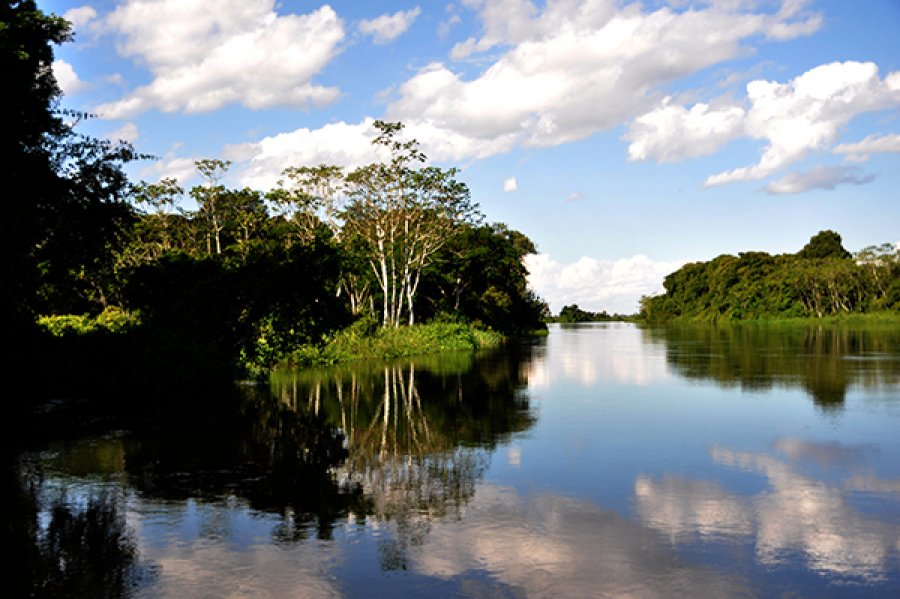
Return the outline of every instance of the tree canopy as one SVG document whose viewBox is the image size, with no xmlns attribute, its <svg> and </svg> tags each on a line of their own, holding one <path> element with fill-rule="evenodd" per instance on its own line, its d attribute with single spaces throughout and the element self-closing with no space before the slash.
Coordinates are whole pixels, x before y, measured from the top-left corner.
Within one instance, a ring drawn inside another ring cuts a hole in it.
<svg viewBox="0 0 900 599">
<path fill-rule="evenodd" d="M 682 317 L 706 320 L 799 317 L 813 317 L 879 311 L 900 311 L 900 254 L 895 246 L 887 244 L 865 248 L 857 253 L 855 259 L 842 247 L 840 235 L 833 231 L 822 231 L 816 235 L 796 254 L 772 255 L 762 252 L 745 252 L 738 255 L 722 255 L 708 262 L 690 263 L 665 278 L 663 295 L 642 298 L 641 314 L 647 320 L 665 320 Z"/>
</svg>

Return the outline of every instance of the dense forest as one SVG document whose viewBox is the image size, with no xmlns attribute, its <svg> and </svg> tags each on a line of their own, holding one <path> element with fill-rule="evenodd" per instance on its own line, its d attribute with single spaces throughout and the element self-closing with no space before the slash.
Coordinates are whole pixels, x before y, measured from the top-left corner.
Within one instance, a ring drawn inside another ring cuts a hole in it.
<svg viewBox="0 0 900 599">
<path fill-rule="evenodd" d="M 129 181 L 123 168 L 131 161 L 152 159 L 129 146 L 79 134 L 78 123 L 92 116 L 62 109 L 61 92 L 51 70 L 54 46 L 71 39 L 69 22 L 41 12 L 33 2 L 4 2 L 0 8 L 0 52 L 7 88 L 0 101 L 6 116 L 0 151 L 6 168 L 5 212 L 0 233 L 4 280 L 0 307 L 10 339 L 7 366 L 27 372 L 39 361 L 58 365 L 70 380 L 85 379 L 86 361 L 123 369 L 147 381 L 181 371 L 229 376 L 249 365 L 267 365 L 299 345 L 315 343 L 355 322 L 365 322 L 364 330 L 432 321 L 463 323 L 512 335 L 543 327 L 547 306 L 527 289 L 523 257 L 536 249 L 527 237 L 500 224 L 487 224 L 457 171 L 429 165 L 415 140 L 404 138 L 402 123 L 376 122 L 372 141 L 381 160 L 349 172 L 333 165 L 287 168 L 274 190 L 225 187 L 231 163 L 214 158 L 195 163 L 201 183 L 185 190 L 174 178 L 153 183 Z"/>
<path fill-rule="evenodd" d="M 843 247 L 841 235 L 828 229 L 818 233 L 796 254 L 771 255 L 763 252 L 742 252 L 738 256 L 722 255 L 708 262 L 689 263 L 664 279 L 665 294 L 642 297 L 641 316 L 648 321 L 665 321 L 677 318 L 711 321 L 721 319 L 731 320 L 781 318 L 814 318 L 876 312 L 897 312 L 900 308 L 900 252 L 893 243 L 871 246 L 852 254 Z"/>
<path fill-rule="evenodd" d="M 547 322 L 567 323 L 627 321 L 634 320 L 636 316 L 615 313 L 610 314 L 606 311 L 595 312 L 582 309 L 576 304 L 572 304 L 563 306 L 558 315 L 551 317 Z"/>
</svg>

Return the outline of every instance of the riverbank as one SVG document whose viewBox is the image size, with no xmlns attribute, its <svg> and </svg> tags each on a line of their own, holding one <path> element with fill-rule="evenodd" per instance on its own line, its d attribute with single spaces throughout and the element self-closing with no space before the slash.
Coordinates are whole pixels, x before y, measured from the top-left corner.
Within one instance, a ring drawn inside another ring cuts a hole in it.
<svg viewBox="0 0 900 599">
<path fill-rule="evenodd" d="M 713 319 L 691 316 L 679 316 L 663 322 L 642 320 L 644 324 L 694 325 L 727 324 L 749 324 L 791 326 L 893 326 L 900 327 L 900 312 L 873 312 L 871 313 L 856 313 L 822 316 L 824 317 L 808 317 L 736 319 Z"/>
<path fill-rule="evenodd" d="M 303 345 L 289 354 L 285 362 L 292 366 L 327 365 L 367 359 L 388 359 L 457 351 L 470 351 L 499 347 L 507 340 L 506 336 L 496 331 L 476 327 L 468 324 L 448 322 L 435 322 L 395 328 L 373 327 L 364 323 L 357 323 L 335 334 L 322 345 Z"/>
</svg>

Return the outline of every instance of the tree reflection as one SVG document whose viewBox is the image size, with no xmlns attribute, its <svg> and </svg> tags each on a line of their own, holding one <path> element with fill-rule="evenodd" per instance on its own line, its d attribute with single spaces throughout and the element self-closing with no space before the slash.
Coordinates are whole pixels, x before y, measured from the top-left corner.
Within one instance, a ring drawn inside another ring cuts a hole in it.
<svg viewBox="0 0 900 599">
<path fill-rule="evenodd" d="M 129 432 L 56 442 L 22 454 L 37 465 L 30 470 L 19 465 L 9 467 L 14 508 L 7 513 L 14 547 L 30 549 L 18 556 L 27 596 L 125 596 L 146 580 L 147 567 L 139 565 L 136 544 L 125 520 L 127 497 L 139 497 L 140 510 L 157 510 L 178 519 L 199 517 L 199 535 L 213 545 L 235 534 L 232 517 L 237 506 L 276 515 L 270 533 L 277 544 L 295 544 L 310 538 L 331 539 L 336 525 L 389 523 L 397 532 L 379 546 L 380 564 L 385 569 L 405 569 L 413 547 L 422 545 L 437 520 L 460 518 L 488 464 L 489 449 L 515 432 L 526 430 L 536 421 L 524 392 L 527 369 L 521 356 L 506 353 L 475 360 L 469 353 L 410 362 L 275 373 L 270 387 L 246 386 L 239 402 L 224 401 L 218 410 L 192 411 L 177 419 L 141 421 Z M 178 568 L 169 563 L 164 573 L 152 546 L 143 548 L 166 580 L 177 577 Z"/>
<path fill-rule="evenodd" d="M 347 457 L 343 434 L 319 415 L 289 409 L 274 398 L 250 390 L 239 413 L 226 417 L 210 415 L 208 419 L 190 419 L 176 427 L 166 426 L 143 432 L 128 439 L 126 450 L 126 467 L 130 481 L 145 497 L 168 501 L 195 499 L 214 501 L 235 497 L 248 501 L 251 508 L 284 515 L 283 523 L 276 532 L 279 540 L 302 540 L 312 532 L 317 538 L 331 538 L 334 522 L 350 512 L 366 513 L 368 501 L 354 484 L 343 484 L 334 477 L 334 471 Z"/>
<path fill-rule="evenodd" d="M 271 378 L 274 391 L 283 403 L 299 414 L 322 416 L 344 435 L 347 458 L 334 472 L 340 482 L 360 489 L 371 503 L 369 516 L 396 524 L 397 538 L 381 546 L 380 555 L 384 569 L 405 569 L 407 548 L 420 544 L 435 518 L 460 517 L 488 463 L 488 449 L 513 432 L 525 430 L 535 422 L 526 397 L 519 392 L 524 385 L 521 363 L 508 354 L 481 361 L 473 368 L 469 354 L 461 354 L 455 362 L 427 360 L 390 364 L 371 364 L 349 368 L 278 372 Z"/>
<path fill-rule="evenodd" d="M 4 557 L 10 567 L 6 588 L 30 597 L 95 597 L 99 598 L 128 597 L 147 572 L 138 565 L 136 544 L 125 520 L 122 488 L 115 485 L 96 485 L 87 490 L 47 484 L 39 466 L 32 464 L 17 464 L 7 481 L 12 485 L 5 495 L 8 499 L 5 528 L 14 544 L 13 552 L 6 552 Z"/>
<path fill-rule="evenodd" d="M 848 388 L 855 384 L 873 388 L 900 384 L 900 363 L 894 357 L 900 349 L 900 330 L 885 328 L 857 328 L 810 326 L 745 325 L 689 326 L 644 330 L 644 335 L 655 341 L 665 343 L 667 361 L 678 375 L 691 379 L 711 379 L 724 386 L 735 386 L 752 391 L 769 389 L 779 385 L 789 387 L 800 386 L 811 396 L 816 405 L 824 409 L 842 408 Z"/>
</svg>

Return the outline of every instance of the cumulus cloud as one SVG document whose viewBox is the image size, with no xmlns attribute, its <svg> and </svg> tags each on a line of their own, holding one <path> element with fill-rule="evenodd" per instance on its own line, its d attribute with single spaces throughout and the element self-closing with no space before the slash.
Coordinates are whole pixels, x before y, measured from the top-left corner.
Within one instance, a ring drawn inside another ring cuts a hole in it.
<svg viewBox="0 0 900 599">
<path fill-rule="evenodd" d="M 657 262 L 642 254 L 617 260 L 600 260 L 586 256 L 569 265 L 555 261 L 547 254 L 528 255 L 525 260 L 529 273 L 528 281 L 532 289 L 549 303 L 553 312 L 557 312 L 565 305 L 577 303 L 583 309 L 629 314 L 637 311 L 640 296 L 662 292 L 662 282 L 665 276 L 678 269 L 683 262 Z"/>
<path fill-rule="evenodd" d="M 56 79 L 57 83 L 65 95 L 72 95 L 85 88 L 85 83 L 78 76 L 71 64 L 63 60 L 55 60 L 52 65 L 53 74 Z"/>
<path fill-rule="evenodd" d="M 474 77 L 468 77 L 445 62 L 431 62 L 394 89 L 394 100 L 387 106 L 383 119 L 406 122 L 408 134 L 420 141 L 431 159 L 455 161 L 484 158 L 520 147 L 552 146 L 584 138 L 652 110 L 661 86 L 742 54 L 746 44 L 764 37 L 780 39 L 809 33 L 817 27 L 814 13 L 806 13 L 803 2 L 785 1 L 778 12 L 753 11 L 740 3 L 714 3 L 700 8 L 676 9 L 664 7 L 652 11 L 637 3 L 622 5 L 584 0 L 552 0 L 539 7 L 528 0 L 469 0 L 464 5 L 475 10 L 482 28 L 481 35 L 459 44 L 451 54 L 456 59 L 491 50 L 497 54 L 485 57 L 489 65 Z M 711 107 L 699 123 L 713 131 L 728 130 L 735 116 L 729 108 Z M 723 118 L 724 124 L 712 124 L 713 117 Z M 344 123 L 348 129 L 359 125 Z"/>
<path fill-rule="evenodd" d="M 117 129 L 107 134 L 106 138 L 112 141 L 125 141 L 131 143 L 135 142 L 139 136 L 139 131 L 137 125 L 129 121 Z"/>
<path fill-rule="evenodd" d="M 597 131 L 613 127 L 647 107 L 658 86 L 736 56 L 743 40 L 766 32 L 775 24 L 794 17 L 744 12 L 719 4 L 702 9 L 678 12 L 666 7 L 647 13 L 637 3 L 618 8 L 611 3 L 550 1 L 541 10 L 526 0 L 497 0 L 468 3 L 478 9 L 485 35 L 464 42 L 453 51 L 456 58 L 499 47 L 506 49 L 481 75 L 468 81 L 443 63 L 430 64 L 400 87 L 398 100 L 389 109 L 390 118 L 426 120 L 439 129 L 448 130 L 478 140 L 506 139 L 504 151 L 516 146 L 547 146 L 583 138 Z"/>
<path fill-rule="evenodd" d="M 76 33 L 80 30 L 95 22 L 98 15 L 97 11 L 92 7 L 88 5 L 77 7 L 66 11 L 62 17 L 72 24 L 73 29 Z"/>
<path fill-rule="evenodd" d="M 382 15 L 373 19 L 360 21 L 358 25 L 359 31 L 365 35 L 371 36 L 375 44 L 386 44 L 394 40 L 408 30 L 421 12 L 420 7 L 416 6 L 415 8 L 405 11 L 401 11 L 388 15 Z"/>
<path fill-rule="evenodd" d="M 841 144 L 835 147 L 832 151 L 836 154 L 845 155 L 845 159 L 852 162 L 863 162 L 868 160 L 870 154 L 875 153 L 896 153 L 900 152 L 900 134 L 891 134 L 882 136 L 870 135 L 858 142 Z"/>
<path fill-rule="evenodd" d="M 174 178 L 183 186 L 198 178 L 195 165 L 196 161 L 202 159 L 199 157 L 189 157 L 179 156 L 173 151 L 167 153 L 161 158 L 140 171 L 140 178 L 156 182 L 164 178 Z"/>
<path fill-rule="evenodd" d="M 251 0 L 213 0 L 201 3 L 186 3 L 179 0 L 128 0 L 103 19 L 103 29 L 119 36 L 118 50 L 121 55 L 134 58 L 149 68 L 154 80 L 116 101 L 98 106 L 96 112 L 105 118 L 125 118 L 150 109 L 194 113 L 214 110 L 235 102 L 254 109 L 283 105 L 300 106 L 332 102 L 339 94 L 338 89 L 314 84 L 311 79 L 324 68 L 339 51 L 338 45 L 344 37 L 343 23 L 333 9 L 326 5 L 308 14 L 278 15 L 274 9 L 274 0 L 259 2 Z"/>
<path fill-rule="evenodd" d="M 635 119 L 625 138 L 632 142 L 628 148 L 629 160 L 654 160 L 658 162 L 671 162 L 711 154 L 743 133 L 744 109 L 738 106 L 727 106 L 712 109 L 708 104 L 698 103 L 689 109 L 671 103 L 671 98 L 667 96 L 659 107 Z"/>
<path fill-rule="evenodd" d="M 758 180 L 774 174 L 813 151 L 826 148 L 834 143 L 841 127 L 857 115 L 900 105 L 900 71 L 880 78 L 876 64 L 849 61 L 820 65 L 785 83 L 755 79 L 746 85 L 747 96 L 744 104 L 720 100 L 716 105 L 698 103 L 690 108 L 674 105 L 668 97 L 659 106 L 632 121 L 625 138 L 631 141 L 628 151 L 630 159 L 669 162 L 710 154 L 734 139 L 748 137 L 768 142 L 757 165 L 738 168 L 707 177 L 705 187 L 739 181 Z M 773 184 L 772 191 L 782 193 L 814 182 L 812 176 L 789 176 L 785 182 Z M 823 172 L 815 172 L 818 181 L 824 179 Z"/>
<path fill-rule="evenodd" d="M 900 105 L 900 86 L 896 85 L 899 74 L 894 73 L 882 80 L 878 75 L 878 68 L 875 63 L 847 62 L 817 66 L 786 84 L 758 80 L 747 84 L 748 101 L 751 105 L 744 120 L 744 131 L 747 136 L 768 141 L 758 164 L 711 175 L 704 184 L 710 186 L 733 182 L 762 179 L 804 157 L 811 151 L 825 148 L 834 143 L 840 127 L 859 114 Z"/>
<path fill-rule="evenodd" d="M 779 179 L 768 184 L 765 189 L 769 194 L 791 194 L 800 193 L 816 189 L 833 190 L 838 186 L 847 184 L 858 185 L 863 185 L 871 182 L 875 179 L 875 175 L 862 175 L 860 169 L 855 167 L 837 166 L 818 166 L 808 171 L 789 173 Z"/>
<path fill-rule="evenodd" d="M 515 177 L 511 177 L 504 180 L 503 185 L 503 192 L 515 192 L 518 188 L 517 180 Z"/>
<path fill-rule="evenodd" d="M 339 165 L 351 170 L 379 159 L 371 142 L 376 133 L 372 119 L 367 119 L 356 125 L 340 122 L 326 125 L 321 128 L 312 130 L 305 128 L 264 138 L 257 142 L 228 147 L 226 152 L 229 156 L 249 158 L 249 162 L 238 175 L 242 185 L 260 189 L 268 189 L 274 186 L 284 169 L 291 166 L 316 165 L 323 163 Z"/>
</svg>

